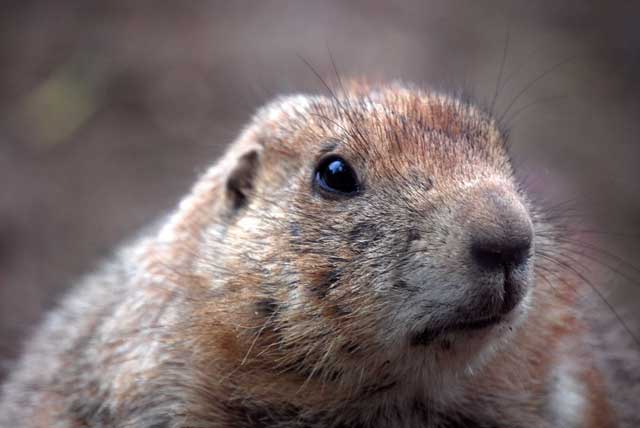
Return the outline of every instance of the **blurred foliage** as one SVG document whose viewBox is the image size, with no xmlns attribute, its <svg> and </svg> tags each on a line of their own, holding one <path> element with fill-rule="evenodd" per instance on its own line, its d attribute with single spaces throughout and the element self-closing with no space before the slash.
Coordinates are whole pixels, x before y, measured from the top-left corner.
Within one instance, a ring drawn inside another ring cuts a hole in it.
<svg viewBox="0 0 640 428">
<path fill-rule="evenodd" d="M 72 59 L 53 70 L 50 76 L 39 84 L 18 103 L 14 114 L 15 126 L 25 130 L 29 133 L 25 140 L 42 148 L 68 141 L 77 130 L 85 124 L 96 111 L 103 101 L 101 91 L 104 86 L 104 79 L 99 75 L 91 67 L 87 67 L 88 58 L 80 58 Z"/>
</svg>

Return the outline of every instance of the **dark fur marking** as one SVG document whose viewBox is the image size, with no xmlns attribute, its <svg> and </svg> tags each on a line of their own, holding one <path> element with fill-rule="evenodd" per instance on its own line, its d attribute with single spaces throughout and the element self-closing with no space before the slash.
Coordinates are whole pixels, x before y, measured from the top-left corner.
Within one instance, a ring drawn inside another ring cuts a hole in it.
<svg viewBox="0 0 640 428">
<path fill-rule="evenodd" d="M 289 224 L 289 231 L 291 238 L 294 238 L 292 240 L 297 242 L 297 237 L 298 239 L 301 235 L 301 229 L 299 224 L 294 222 Z"/>
<path fill-rule="evenodd" d="M 427 178 L 424 183 L 424 187 L 426 191 L 428 191 L 432 189 L 434 185 L 434 181 L 433 177 L 427 177 Z"/>
<path fill-rule="evenodd" d="M 323 285 L 314 285 L 310 287 L 311 292 L 315 295 L 320 299 L 324 299 L 326 297 L 328 289 Z"/>
<path fill-rule="evenodd" d="M 356 343 L 350 342 L 346 343 L 342 345 L 342 350 L 346 353 L 348 354 L 353 355 L 359 352 L 359 345 Z"/>
<path fill-rule="evenodd" d="M 421 235 L 419 231 L 415 229 L 410 229 L 407 236 L 408 241 L 410 242 L 418 240 L 421 238 Z"/>
<path fill-rule="evenodd" d="M 393 285 L 394 288 L 405 289 L 406 289 L 409 287 L 406 281 L 402 280 L 397 280 Z"/>
<path fill-rule="evenodd" d="M 279 304 L 274 300 L 270 298 L 266 298 L 256 302 L 256 307 L 257 311 L 261 316 L 269 318 L 274 317 L 277 313 L 279 309 Z"/>
<path fill-rule="evenodd" d="M 317 296 L 322 299 L 324 299 L 331 288 L 333 288 L 340 278 L 340 274 L 339 271 L 333 270 L 329 270 L 326 274 L 323 282 L 319 284 L 313 284 L 311 287 L 311 291 Z"/>
<path fill-rule="evenodd" d="M 417 293 L 421 291 L 421 287 L 420 286 L 412 285 L 408 284 L 405 280 L 400 279 L 393 283 L 392 287 L 397 290 L 400 291 L 404 292 Z"/>
<path fill-rule="evenodd" d="M 327 288 L 333 288 L 340 278 L 340 274 L 338 270 L 332 270 L 327 273 L 326 278 L 326 282 Z"/>
<path fill-rule="evenodd" d="M 366 222 L 356 223 L 349 233 L 349 236 L 351 244 L 355 249 L 360 251 L 364 250 L 373 243 L 383 238 L 383 235 L 379 228 L 375 223 Z"/>
</svg>

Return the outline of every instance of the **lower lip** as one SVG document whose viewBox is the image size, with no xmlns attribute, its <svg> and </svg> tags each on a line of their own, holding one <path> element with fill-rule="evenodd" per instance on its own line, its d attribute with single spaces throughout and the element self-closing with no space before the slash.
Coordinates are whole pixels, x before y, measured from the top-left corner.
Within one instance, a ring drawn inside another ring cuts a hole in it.
<svg viewBox="0 0 640 428">
<path fill-rule="evenodd" d="M 448 333 L 464 331 L 472 331 L 484 329 L 499 323 L 502 319 L 502 317 L 497 316 L 483 320 L 465 323 L 457 323 L 448 325 L 435 329 L 426 329 L 412 339 L 412 345 L 427 345 L 435 339 Z"/>
<path fill-rule="evenodd" d="M 455 324 L 445 330 L 473 330 L 485 328 L 492 325 L 499 323 L 501 319 L 500 315 L 495 317 L 489 318 L 484 320 L 467 323 Z"/>
</svg>

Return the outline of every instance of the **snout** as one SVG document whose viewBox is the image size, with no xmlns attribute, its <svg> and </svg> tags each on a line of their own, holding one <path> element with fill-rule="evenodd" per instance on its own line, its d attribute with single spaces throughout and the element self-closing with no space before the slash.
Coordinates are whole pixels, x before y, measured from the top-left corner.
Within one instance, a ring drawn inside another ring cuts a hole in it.
<svg viewBox="0 0 640 428">
<path fill-rule="evenodd" d="M 455 332 L 483 330 L 494 325 L 516 323 L 526 312 L 526 307 L 522 304 L 532 286 L 535 246 L 533 221 L 525 205 L 516 191 L 508 184 L 490 182 L 462 190 L 449 199 L 450 203 L 439 218 L 438 230 L 422 238 L 422 251 L 415 251 L 415 265 L 409 266 L 403 277 L 416 293 L 415 301 L 424 302 L 414 307 L 421 309 L 412 339 L 413 344 L 425 344 L 442 335 Z"/>
<path fill-rule="evenodd" d="M 478 312 L 470 318 L 480 318 L 506 315 L 514 309 L 527 293 L 534 250 L 533 245 L 534 234 L 532 222 L 529 213 L 515 191 L 498 187 L 480 187 L 470 193 L 464 207 L 461 207 L 460 218 L 467 236 L 464 240 L 466 248 L 465 254 L 471 267 L 470 274 L 477 275 L 478 281 L 470 281 L 469 294 L 473 297 L 471 308 Z"/>
</svg>

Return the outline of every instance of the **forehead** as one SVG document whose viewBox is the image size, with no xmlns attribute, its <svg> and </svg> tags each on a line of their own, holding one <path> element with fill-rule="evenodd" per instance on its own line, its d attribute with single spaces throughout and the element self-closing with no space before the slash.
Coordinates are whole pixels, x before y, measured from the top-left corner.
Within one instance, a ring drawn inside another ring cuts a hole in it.
<svg viewBox="0 0 640 428">
<path fill-rule="evenodd" d="M 295 152 L 303 148 L 304 154 L 321 154 L 336 151 L 356 162 L 365 163 L 370 167 L 374 164 L 393 162 L 392 169 L 379 164 L 378 172 L 418 169 L 423 171 L 426 167 L 432 174 L 449 173 L 452 168 L 468 168 L 470 164 L 482 163 L 501 168 L 505 167 L 506 157 L 502 136 L 493 120 L 474 106 L 448 96 L 400 87 L 387 87 L 380 89 L 359 89 L 342 93 L 332 97 L 294 97 L 280 103 L 270 114 L 269 121 L 273 130 L 281 136 L 275 144 L 280 148 Z"/>
</svg>

